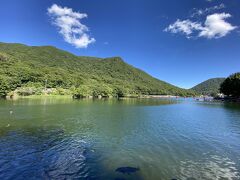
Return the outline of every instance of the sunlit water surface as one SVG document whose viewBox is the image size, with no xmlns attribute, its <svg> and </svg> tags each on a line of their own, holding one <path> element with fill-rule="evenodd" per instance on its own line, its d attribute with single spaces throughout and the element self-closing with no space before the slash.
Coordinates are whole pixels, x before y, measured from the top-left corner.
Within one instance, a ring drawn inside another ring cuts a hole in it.
<svg viewBox="0 0 240 180">
<path fill-rule="evenodd" d="M 156 99 L 96 100 L 81 100 L 45 98 L 39 99 L 21 99 L 12 101 L 0 100 L 0 179 L 91 179 L 111 179 L 115 180 L 134 179 L 166 180 L 177 179 L 185 180 L 196 179 L 212 180 L 221 179 L 240 179 L 240 106 L 235 104 L 196 102 L 190 99 L 181 100 L 171 99 Z M 129 174 L 124 174 L 114 171 L 120 167 L 139 167 L 139 171 Z"/>
</svg>

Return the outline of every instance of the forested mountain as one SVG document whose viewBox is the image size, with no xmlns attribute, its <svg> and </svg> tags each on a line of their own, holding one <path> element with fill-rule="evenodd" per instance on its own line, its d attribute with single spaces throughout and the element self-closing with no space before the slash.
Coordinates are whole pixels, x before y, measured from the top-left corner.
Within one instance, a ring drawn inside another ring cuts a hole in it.
<svg viewBox="0 0 240 180">
<path fill-rule="evenodd" d="M 229 97 L 234 99 L 238 98 L 238 102 L 240 99 L 239 100 L 240 96 L 240 72 L 236 72 L 238 73 L 235 73 L 226 78 L 222 84 L 221 84 L 220 88 L 220 92 L 227 96 L 229 99 Z"/>
<path fill-rule="evenodd" d="M 84 57 L 77 56 L 62 50 L 49 46 L 43 46 L 39 47 L 35 46 L 28 46 L 20 44 L 0 43 L 0 95 L 4 96 L 11 91 L 21 87 L 38 87 L 57 88 L 72 89 L 74 92 L 77 89 L 84 94 L 88 95 L 100 93 L 100 94 L 117 95 L 133 94 L 176 95 L 186 96 L 193 95 L 193 91 L 182 89 L 165 82 L 152 77 L 146 73 L 126 63 L 119 57 L 106 58 Z"/>
<path fill-rule="evenodd" d="M 221 83 L 226 79 L 224 78 L 214 78 L 207 80 L 197 85 L 192 88 L 190 88 L 200 94 L 205 95 L 213 95 L 218 93 L 221 91 L 219 91 Z"/>
</svg>

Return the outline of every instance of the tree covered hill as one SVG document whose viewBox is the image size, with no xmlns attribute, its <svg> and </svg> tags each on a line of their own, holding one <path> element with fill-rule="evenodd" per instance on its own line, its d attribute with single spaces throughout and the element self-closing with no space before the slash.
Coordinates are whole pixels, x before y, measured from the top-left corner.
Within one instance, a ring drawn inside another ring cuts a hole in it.
<svg viewBox="0 0 240 180">
<path fill-rule="evenodd" d="M 238 73 L 235 73 L 226 78 L 223 83 L 222 83 L 220 88 L 220 92 L 229 97 L 232 98 L 240 98 L 240 72 L 236 72 Z M 239 100 L 240 100 L 240 99 L 237 99 Z"/>
<path fill-rule="evenodd" d="M 220 86 L 223 82 L 226 79 L 224 78 L 214 78 L 207 80 L 197 85 L 192 88 L 190 88 L 200 94 L 205 95 L 212 95 L 216 94 L 220 92 Z"/>
<path fill-rule="evenodd" d="M 88 95 L 92 95 L 92 93 L 105 93 L 111 95 L 139 94 L 150 95 L 173 95 L 190 96 L 194 94 L 193 91 L 182 89 L 165 82 L 152 77 L 146 73 L 126 63 L 119 57 L 106 58 L 84 57 L 77 56 L 62 50 L 49 46 L 27 46 L 22 44 L 0 43 L 0 95 L 4 96 L 11 91 L 17 88 L 26 86 L 54 88 L 58 88 L 71 89 L 75 90 L 79 88 L 82 93 Z"/>
</svg>

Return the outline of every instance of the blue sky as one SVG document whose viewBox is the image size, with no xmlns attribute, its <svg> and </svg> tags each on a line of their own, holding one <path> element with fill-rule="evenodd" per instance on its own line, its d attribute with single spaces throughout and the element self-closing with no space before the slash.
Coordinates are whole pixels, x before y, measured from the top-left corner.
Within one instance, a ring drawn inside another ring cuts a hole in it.
<svg viewBox="0 0 240 180">
<path fill-rule="evenodd" d="M 209 78 L 218 77 L 225 77 L 240 70 L 240 2 L 236 0 L 173 0 L 169 1 L 155 0 L 124 0 L 118 1 L 106 0 L 11 0 L 2 0 L 0 6 L 0 42 L 12 42 L 23 43 L 29 45 L 52 45 L 71 52 L 77 55 L 102 57 L 121 56 L 128 63 L 145 71 L 155 77 L 181 87 L 189 88 L 196 84 Z"/>
</svg>

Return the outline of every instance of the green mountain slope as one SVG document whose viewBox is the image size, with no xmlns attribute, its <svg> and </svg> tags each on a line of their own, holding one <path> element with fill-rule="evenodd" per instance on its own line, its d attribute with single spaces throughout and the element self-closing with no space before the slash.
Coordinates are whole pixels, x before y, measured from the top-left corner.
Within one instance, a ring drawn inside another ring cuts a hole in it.
<svg viewBox="0 0 240 180">
<path fill-rule="evenodd" d="M 190 88 L 200 94 L 204 95 L 208 95 L 215 94 L 219 93 L 219 89 L 221 84 L 225 79 L 226 78 L 214 78 L 207 80 L 197 85 L 192 88 Z"/>
<path fill-rule="evenodd" d="M 112 95 L 115 95 L 119 92 L 126 94 L 156 94 L 160 95 L 164 94 L 185 96 L 194 94 L 191 90 L 182 89 L 165 82 L 152 77 L 146 73 L 126 63 L 120 57 L 106 58 L 84 57 L 80 57 L 54 47 L 48 46 L 43 46 L 39 47 L 33 46 L 29 46 L 18 44 L 0 43 L 0 94 L 5 95 L 10 91 L 22 86 L 46 86 L 49 88 L 54 88 L 59 87 L 67 89 L 72 88 L 72 89 L 84 87 L 85 91 L 93 93 L 94 90 L 105 91 L 103 89 Z"/>
</svg>

